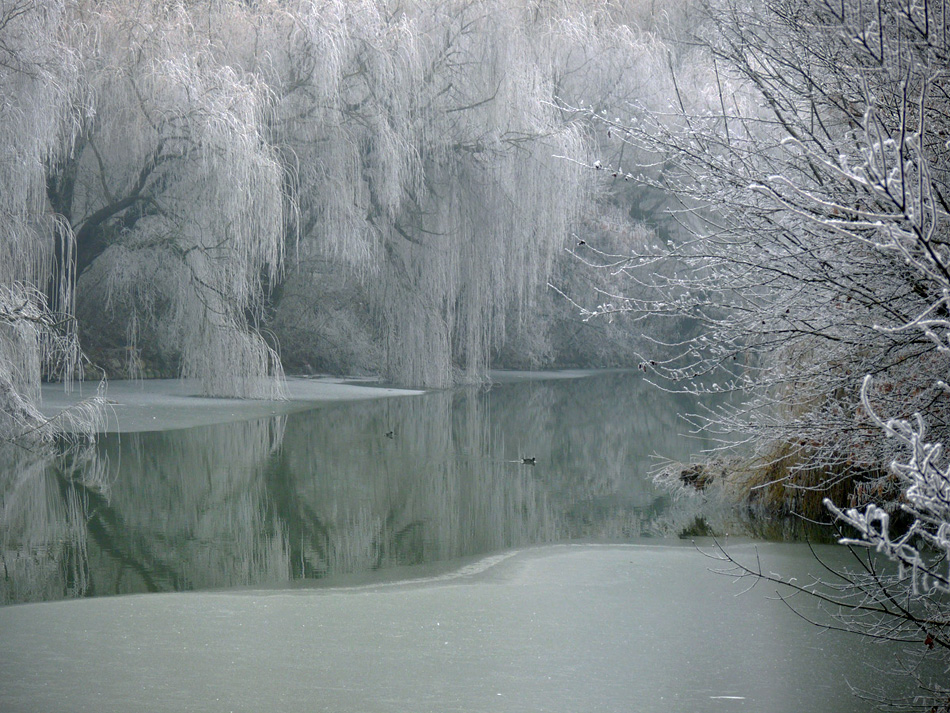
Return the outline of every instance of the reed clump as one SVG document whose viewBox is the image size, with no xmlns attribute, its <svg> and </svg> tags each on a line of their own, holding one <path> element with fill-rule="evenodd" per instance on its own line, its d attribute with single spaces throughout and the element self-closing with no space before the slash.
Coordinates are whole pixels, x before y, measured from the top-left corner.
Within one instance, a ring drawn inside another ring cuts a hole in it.
<svg viewBox="0 0 950 713">
<path fill-rule="evenodd" d="M 893 482 L 893 475 L 884 469 L 843 460 L 819 466 L 811 454 L 789 444 L 779 444 L 766 453 L 753 457 L 716 458 L 688 464 L 670 462 L 655 474 L 655 482 L 675 491 L 703 493 L 706 497 L 715 497 L 733 506 L 763 517 L 779 517 L 796 516 L 819 522 L 830 522 L 829 514 L 823 503 L 825 499 L 851 507 L 873 502 L 885 507 L 895 503 L 899 495 Z"/>
</svg>

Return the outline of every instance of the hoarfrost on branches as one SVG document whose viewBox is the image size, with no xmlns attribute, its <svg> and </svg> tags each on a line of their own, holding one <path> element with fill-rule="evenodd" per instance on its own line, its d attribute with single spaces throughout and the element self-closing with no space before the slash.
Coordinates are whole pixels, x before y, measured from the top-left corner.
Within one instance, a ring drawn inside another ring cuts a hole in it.
<svg viewBox="0 0 950 713">
<path fill-rule="evenodd" d="M 892 513 L 873 503 L 862 508 L 840 508 L 827 498 L 825 504 L 837 518 L 855 528 L 859 537 L 842 538 L 841 544 L 872 547 L 900 565 L 902 574 L 908 574 L 912 580 L 914 593 L 950 593 L 950 477 L 950 467 L 942 443 L 928 441 L 924 419 L 917 413 L 912 420 L 896 419 L 883 420 L 875 414 L 869 401 L 866 388 L 871 384 L 871 377 L 866 377 L 862 398 L 864 405 L 875 421 L 889 436 L 898 440 L 905 447 L 905 457 L 891 463 L 891 470 L 897 477 L 904 496 L 898 509 L 909 519 L 910 525 L 891 526 Z"/>
<path fill-rule="evenodd" d="M 641 244 L 624 255 L 585 245 L 581 257 L 605 270 L 612 294 L 587 313 L 590 318 L 627 313 L 646 325 L 666 320 L 680 329 L 642 357 L 641 368 L 668 389 L 713 393 L 729 390 L 745 397 L 740 406 L 704 411 L 693 417 L 694 428 L 721 434 L 726 448 L 735 442 L 745 449 L 729 481 L 767 511 L 802 512 L 813 518 L 831 515 L 858 530 L 844 542 L 896 560 L 901 570 L 892 575 L 870 556 L 857 571 L 823 584 L 844 629 L 915 645 L 915 652 L 945 668 L 949 649 L 947 597 L 950 520 L 945 446 L 950 440 L 950 403 L 946 384 L 950 296 L 950 8 L 943 2 L 892 3 L 885 0 L 708 1 L 688 62 L 668 62 L 669 106 L 629 105 L 636 121 L 613 121 L 598 113 L 605 132 L 637 157 L 636 183 L 673 196 L 671 240 Z M 922 706 L 946 706 L 947 691 L 941 680 L 920 678 Z M 621 171 L 605 162 L 595 167 L 605 178 Z"/>
<path fill-rule="evenodd" d="M 297 369 L 327 362 L 335 369 L 373 370 L 401 383 L 434 386 L 485 380 L 490 359 L 512 343 L 540 356 L 550 351 L 539 307 L 557 260 L 577 224 L 592 211 L 589 161 L 594 137 L 585 116 L 559 106 L 562 97 L 630 97 L 659 57 L 648 33 L 632 29 L 649 14 L 634 7 L 566 1 L 543 7 L 492 0 L 391 4 L 388 0 L 185 3 L 64 0 L 43 4 L 6 0 L 0 34 L 3 104 L 4 252 L 13 256 L 0 284 L 30 286 L 74 340 L 68 361 L 30 357 L 47 365 L 47 377 L 77 375 L 77 333 L 110 374 L 197 376 L 208 394 L 254 397 L 280 396 L 283 354 L 290 353 Z"/>
</svg>

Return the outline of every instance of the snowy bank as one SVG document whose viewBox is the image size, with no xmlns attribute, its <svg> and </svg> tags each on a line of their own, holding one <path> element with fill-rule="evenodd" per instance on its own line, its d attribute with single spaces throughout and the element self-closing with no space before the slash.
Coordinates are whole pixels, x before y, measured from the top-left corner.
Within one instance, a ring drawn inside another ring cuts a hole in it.
<svg viewBox="0 0 950 713">
<path fill-rule="evenodd" d="M 288 399 L 280 401 L 201 397 L 197 380 L 162 379 L 134 381 L 117 380 L 106 382 L 104 394 L 109 401 L 105 432 L 132 432 L 166 430 L 253 419 L 307 410 L 323 403 L 421 394 L 423 391 L 380 387 L 332 377 L 308 378 L 291 377 L 287 379 Z M 67 394 L 60 384 L 44 384 L 41 410 L 46 417 L 50 417 L 86 398 L 97 395 L 97 383 L 85 382 Z"/>
</svg>

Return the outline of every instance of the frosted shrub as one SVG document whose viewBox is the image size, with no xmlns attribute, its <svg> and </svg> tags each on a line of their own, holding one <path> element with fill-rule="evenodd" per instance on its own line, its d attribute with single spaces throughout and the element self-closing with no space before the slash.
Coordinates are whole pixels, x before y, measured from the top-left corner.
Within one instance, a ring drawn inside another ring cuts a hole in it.
<svg viewBox="0 0 950 713">
<path fill-rule="evenodd" d="M 855 528 L 841 540 L 860 555 L 855 570 L 833 572 L 813 586 L 782 582 L 830 603 L 837 626 L 872 638 L 907 643 L 908 661 L 931 657 L 941 671 L 913 670 L 921 693 L 914 705 L 946 710 L 950 609 L 950 465 L 944 452 L 950 433 L 946 378 L 950 348 L 950 192 L 950 101 L 950 9 L 945 2 L 894 3 L 883 0 L 710 0 L 695 69 L 688 73 L 670 64 L 675 93 L 667 112 L 636 106 L 636 122 L 605 121 L 607 130 L 639 150 L 660 156 L 664 173 L 639 178 L 680 197 L 684 229 L 672 243 L 637 250 L 621 268 L 632 284 L 629 294 L 591 311 L 600 315 L 622 311 L 694 319 L 700 330 L 675 344 L 672 357 L 644 361 L 644 368 L 674 389 L 739 392 L 748 397 L 740 408 L 707 411 L 693 419 L 697 429 L 722 432 L 745 446 L 759 484 L 745 484 L 749 499 L 767 486 L 786 494 L 791 504 L 846 487 L 843 497 L 822 500 L 838 523 Z M 684 268 L 670 276 L 649 273 L 660 258 L 677 259 Z M 782 581 L 759 567 L 737 566 L 740 575 Z"/>
<path fill-rule="evenodd" d="M 873 548 L 899 564 L 902 574 L 909 577 L 915 594 L 950 594 L 950 466 L 942 443 L 931 442 L 927 439 L 924 419 L 918 414 L 912 420 L 900 419 L 881 420 L 873 411 L 865 389 L 862 395 L 865 406 L 875 421 L 889 437 L 897 439 L 904 447 L 905 457 L 891 463 L 891 471 L 897 476 L 903 495 L 899 507 L 905 524 L 892 525 L 892 512 L 872 503 L 862 509 L 854 508 L 841 509 L 829 500 L 824 503 L 839 519 L 855 528 L 858 536 L 841 539 L 842 544 Z M 869 386 L 872 380 L 868 377 L 864 386 Z"/>
</svg>

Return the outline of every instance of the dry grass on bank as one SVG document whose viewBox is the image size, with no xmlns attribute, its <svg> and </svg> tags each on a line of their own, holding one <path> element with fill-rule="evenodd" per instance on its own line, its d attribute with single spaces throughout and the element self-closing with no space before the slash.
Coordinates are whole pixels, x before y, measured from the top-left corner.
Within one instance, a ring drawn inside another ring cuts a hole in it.
<svg viewBox="0 0 950 713">
<path fill-rule="evenodd" d="M 844 506 L 858 506 L 871 502 L 885 504 L 893 495 L 889 486 L 893 476 L 880 469 L 861 468 L 851 465 L 812 466 L 801 451 L 782 444 L 765 457 L 743 459 L 739 457 L 714 459 L 692 464 L 669 463 L 653 476 L 657 483 L 674 491 L 694 491 L 717 497 L 726 503 L 769 517 L 795 516 L 819 522 L 829 522 L 828 512 L 823 503 L 825 497 Z"/>
</svg>

